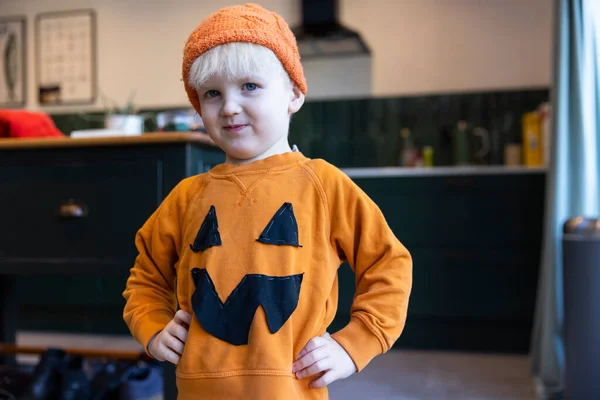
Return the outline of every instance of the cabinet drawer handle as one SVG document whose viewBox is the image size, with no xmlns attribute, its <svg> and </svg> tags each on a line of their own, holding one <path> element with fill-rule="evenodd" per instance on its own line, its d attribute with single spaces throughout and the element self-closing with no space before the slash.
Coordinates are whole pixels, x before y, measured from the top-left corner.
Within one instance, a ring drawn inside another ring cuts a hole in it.
<svg viewBox="0 0 600 400">
<path fill-rule="evenodd" d="M 61 218 L 82 218 L 88 216 L 88 210 L 87 206 L 83 203 L 72 199 L 68 199 L 70 200 L 65 201 L 60 205 L 58 213 Z"/>
</svg>

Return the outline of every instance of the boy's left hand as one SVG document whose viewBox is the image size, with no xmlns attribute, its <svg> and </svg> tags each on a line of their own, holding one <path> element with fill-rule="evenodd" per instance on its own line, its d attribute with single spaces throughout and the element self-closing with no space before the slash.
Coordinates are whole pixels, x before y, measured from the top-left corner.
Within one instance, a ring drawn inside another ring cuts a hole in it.
<svg viewBox="0 0 600 400">
<path fill-rule="evenodd" d="M 311 381 L 310 388 L 320 388 L 325 387 L 337 380 L 344 379 L 356 372 L 356 367 L 353 361 L 343 347 L 338 343 L 326 332 L 324 335 L 316 337 L 310 340 L 300 353 L 296 362 L 293 363 L 292 370 L 298 379 L 302 379 L 322 373 L 318 379 Z"/>
</svg>

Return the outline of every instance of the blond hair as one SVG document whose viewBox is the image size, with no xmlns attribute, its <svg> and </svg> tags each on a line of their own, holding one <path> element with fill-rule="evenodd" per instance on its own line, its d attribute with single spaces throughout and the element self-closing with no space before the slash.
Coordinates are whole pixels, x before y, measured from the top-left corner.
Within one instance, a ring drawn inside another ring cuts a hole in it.
<svg viewBox="0 0 600 400">
<path fill-rule="evenodd" d="M 214 75 L 224 73 L 228 79 L 236 79 L 249 77 L 255 74 L 259 71 L 268 75 L 275 74 L 282 74 L 285 78 L 292 86 L 292 81 L 273 51 L 266 47 L 252 43 L 242 42 L 233 42 L 220 45 L 213 48 L 200 55 L 193 63 L 191 67 L 188 79 L 191 86 L 197 90 L 209 79 Z"/>
</svg>

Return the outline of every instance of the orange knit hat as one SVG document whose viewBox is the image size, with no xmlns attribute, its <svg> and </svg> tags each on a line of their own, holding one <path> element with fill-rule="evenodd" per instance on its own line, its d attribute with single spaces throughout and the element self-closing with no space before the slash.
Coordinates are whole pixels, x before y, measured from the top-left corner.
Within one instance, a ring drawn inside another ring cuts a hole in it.
<svg viewBox="0 0 600 400">
<path fill-rule="evenodd" d="M 189 85 L 188 79 L 192 64 L 203 53 L 219 45 L 232 42 L 249 42 L 264 46 L 272 50 L 280 61 L 292 80 L 301 91 L 306 95 L 307 88 L 296 40 L 288 25 L 282 17 L 255 4 L 248 4 L 243 6 L 235 6 L 224 8 L 209 16 L 192 32 L 185 45 L 182 70 L 182 77 L 189 100 L 198 113 L 201 114 L 199 100 L 196 90 Z"/>
</svg>

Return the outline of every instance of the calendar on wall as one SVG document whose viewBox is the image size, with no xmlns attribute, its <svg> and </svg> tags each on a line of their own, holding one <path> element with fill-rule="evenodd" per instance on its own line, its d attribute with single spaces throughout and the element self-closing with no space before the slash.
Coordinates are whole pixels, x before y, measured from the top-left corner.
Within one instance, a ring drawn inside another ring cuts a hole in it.
<svg viewBox="0 0 600 400">
<path fill-rule="evenodd" d="M 38 102 L 43 105 L 82 104 L 94 103 L 96 95 L 96 48 L 95 44 L 96 36 L 96 19 L 94 10 L 77 10 L 37 14 L 36 19 L 36 58 Z"/>
<path fill-rule="evenodd" d="M 21 106 L 25 104 L 26 96 L 26 21 L 24 17 L 2 17 L 0 20 L 0 56 L 2 61 L 0 63 L 0 107 L 6 107 Z"/>
</svg>

